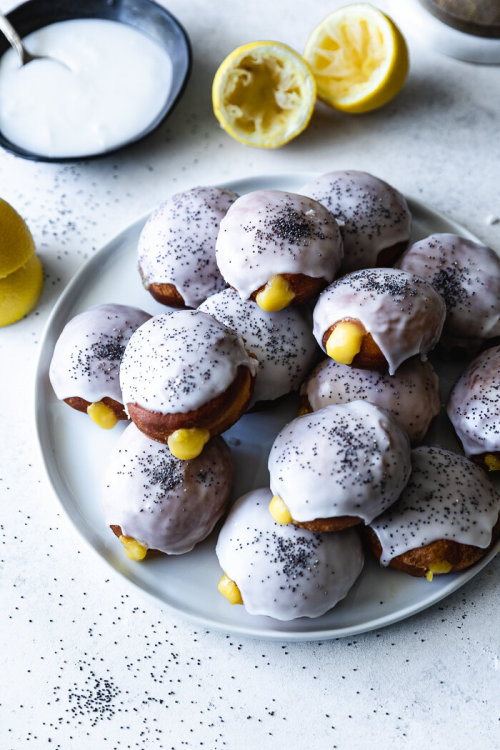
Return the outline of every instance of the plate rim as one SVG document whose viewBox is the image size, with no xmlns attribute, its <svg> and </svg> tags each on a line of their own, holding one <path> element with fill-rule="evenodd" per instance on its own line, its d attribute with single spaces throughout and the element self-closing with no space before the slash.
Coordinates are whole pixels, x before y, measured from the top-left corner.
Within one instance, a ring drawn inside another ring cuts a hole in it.
<svg viewBox="0 0 500 750">
<path fill-rule="evenodd" d="M 207 615 L 198 615 L 159 597 L 147 582 L 140 581 L 123 569 L 118 569 L 87 533 L 87 525 L 78 525 L 75 509 L 69 510 L 67 501 L 62 499 L 59 493 L 54 465 L 49 462 L 47 450 L 43 441 L 44 426 L 41 393 L 48 374 L 48 358 L 62 327 L 57 327 L 56 322 L 70 304 L 72 296 L 81 288 L 88 273 L 108 259 L 130 234 L 139 230 L 152 212 L 148 211 L 117 233 L 84 262 L 62 291 L 47 319 L 40 341 L 40 345 L 34 377 L 33 399 L 34 409 L 36 442 L 46 478 L 58 504 L 77 533 L 100 559 L 122 578 L 153 599 L 157 605 L 194 624 L 219 631 L 253 638 L 291 642 L 322 641 L 344 638 L 380 629 L 404 620 L 425 610 L 452 594 L 477 575 L 494 559 L 500 548 L 500 541 L 475 565 L 454 575 L 445 586 L 431 593 L 416 605 L 408 605 L 402 609 L 367 621 L 359 625 L 320 629 L 312 627 L 307 630 L 280 630 L 280 620 L 273 620 L 273 629 L 222 622 Z M 319 173 L 297 171 L 293 172 L 250 176 L 216 183 L 219 187 L 229 190 L 240 190 L 245 183 L 264 183 L 283 182 L 300 177 L 307 181 Z M 459 223 L 412 196 L 405 196 L 413 216 L 424 213 L 459 228 L 461 235 L 483 244 L 479 238 Z M 316 618 L 310 618 L 312 625 Z"/>
</svg>

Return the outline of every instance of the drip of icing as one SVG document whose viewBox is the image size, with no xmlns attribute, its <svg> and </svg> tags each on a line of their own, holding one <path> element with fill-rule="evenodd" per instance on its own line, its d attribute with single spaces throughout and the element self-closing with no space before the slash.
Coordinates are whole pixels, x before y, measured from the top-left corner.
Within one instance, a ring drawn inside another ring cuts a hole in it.
<svg viewBox="0 0 500 750">
<path fill-rule="evenodd" d="M 346 596 L 362 569 L 364 560 L 360 539 L 355 530 L 320 534 L 290 525 L 281 526 L 274 521 L 268 510 L 272 493 L 267 489 L 257 489 L 243 496 L 235 503 L 219 535 L 216 551 L 221 567 L 238 587 L 245 607 L 249 613 L 266 615 L 281 620 L 289 620 L 299 617 L 318 617 Z"/>
<path fill-rule="evenodd" d="M 150 411 L 162 413 L 185 413 L 198 408 L 225 391 L 235 380 L 238 367 L 243 364 L 254 375 L 259 364 L 245 350 L 241 337 L 205 312 L 183 310 L 156 316 L 151 319 L 132 336 L 123 356 L 120 374 L 124 403 L 136 403 Z"/>
<path fill-rule="evenodd" d="M 237 197 L 235 193 L 215 187 L 197 187 L 173 196 L 159 206 L 148 219 L 141 233 L 138 246 L 139 268 L 146 287 L 154 283 L 168 283 L 174 285 L 188 307 L 196 307 L 209 296 L 223 289 L 226 285 L 217 267 L 215 256 L 215 245 L 221 220 Z"/>
<path fill-rule="evenodd" d="M 339 223 L 344 244 L 344 258 L 341 272 L 346 273 L 354 270 L 376 266 L 380 251 L 410 240 L 411 216 L 405 199 L 401 193 L 384 181 L 367 173 L 351 170 L 326 173 L 306 184 L 299 192 L 318 201 L 328 209 Z"/>
<path fill-rule="evenodd" d="M 473 360 L 462 374 L 451 392 L 447 408 L 448 415 L 462 444 L 467 456 L 500 451 L 500 345 L 486 350 Z"/>
<path fill-rule="evenodd" d="M 277 274 L 302 274 L 315 278 L 324 278 L 328 282 L 334 278 L 339 268 L 343 253 L 342 244 L 339 228 L 331 214 L 319 203 L 303 196 L 275 190 L 250 192 L 234 202 L 221 222 L 216 247 L 217 264 L 225 280 L 238 291 L 242 299 L 249 299 L 252 293 L 267 283 L 271 277 Z"/>
<path fill-rule="evenodd" d="M 412 475 L 398 502 L 370 524 L 382 545 L 381 564 L 387 566 L 392 558 L 411 550 L 416 549 L 440 539 L 447 539 L 481 548 L 487 548 L 491 541 L 492 529 L 496 522 L 500 508 L 500 497 L 487 478 L 483 470 L 468 459 L 441 448 L 423 446 L 412 450 Z"/>
<path fill-rule="evenodd" d="M 148 313 L 134 307 L 114 304 L 104 304 L 92 308 L 78 315 L 67 323 L 56 343 L 49 371 L 50 380 L 57 397 L 61 399 L 79 397 L 93 403 L 108 397 L 122 403 L 122 396 L 119 381 L 119 369 L 124 350 L 132 334 L 151 317 Z"/>
<path fill-rule="evenodd" d="M 359 320 L 378 346 L 389 364 L 389 374 L 393 375 L 400 364 L 418 353 L 424 360 L 426 355 L 438 342 L 445 319 L 445 308 L 444 301 L 432 286 L 417 276 L 397 269 L 368 269 L 349 274 L 332 283 L 320 296 L 313 313 L 315 338 L 324 351 L 322 340 L 325 332 L 337 321 L 347 318 Z"/>
<path fill-rule="evenodd" d="M 233 469 L 230 453 L 222 438 L 212 438 L 198 458 L 185 462 L 172 456 L 167 446 L 149 439 L 131 423 L 122 434 L 110 458 L 103 485 L 102 500 L 106 524 L 120 526 L 123 535 L 140 541 L 148 547 L 169 554 L 181 554 L 187 552 L 208 535 L 224 511 L 231 491 Z"/>
<path fill-rule="evenodd" d="M 444 299 L 446 304 L 447 314 L 443 335 L 451 338 L 455 344 L 472 340 L 492 338 L 500 335 L 500 259 L 491 248 L 453 234 L 443 233 L 431 235 L 412 245 L 401 258 L 397 265 L 404 270 L 414 273 L 431 283 Z"/>
<path fill-rule="evenodd" d="M 302 308 L 292 307 L 281 311 L 268 313 L 263 311 L 251 301 L 242 300 L 234 289 L 227 289 L 206 300 L 199 309 L 210 314 L 235 331 L 244 339 L 247 350 L 254 353 L 259 363 L 253 397 L 250 405 L 263 401 L 276 399 L 292 390 L 296 390 L 315 362 L 317 350 L 317 346 L 311 330 L 310 316 Z"/>
<path fill-rule="evenodd" d="M 348 404 L 327 406 L 316 412 L 298 417 L 281 430 L 273 444 L 269 457 L 270 484 L 273 494 L 282 498 L 294 519 L 300 522 L 347 515 L 361 517 L 367 524 L 396 500 L 407 482 L 410 474 L 410 451 L 408 437 L 388 412 L 364 401 L 356 401 Z"/>
<path fill-rule="evenodd" d="M 338 364 L 330 359 L 324 360 L 313 372 L 302 388 L 302 393 L 306 395 L 313 412 L 327 405 L 345 403 L 359 399 L 368 401 L 391 412 L 400 425 L 408 434 L 412 442 L 418 442 L 423 439 L 433 418 L 439 414 L 441 408 L 438 378 L 430 363 L 413 358 L 402 364 L 393 376 Z"/>
</svg>

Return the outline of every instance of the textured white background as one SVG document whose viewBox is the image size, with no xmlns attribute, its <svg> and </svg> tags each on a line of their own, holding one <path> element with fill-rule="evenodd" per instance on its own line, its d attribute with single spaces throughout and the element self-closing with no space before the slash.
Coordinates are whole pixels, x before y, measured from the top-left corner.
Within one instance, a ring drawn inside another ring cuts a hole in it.
<svg viewBox="0 0 500 750">
<path fill-rule="evenodd" d="M 33 376 L 42 328 L 59 294 L 82 262 L 111 237 L 175 190 L 256 174 L 355 168 L 370 171 L 460 222 L 500 251 L 500 224 L 490 220 L 500 216 L 500 76 L 498 67 L 470 65 L 440 56 L 410 37 L 411 73 L 403 92 L 384 109 L 364 116 L 348 117 L 319 105 L 307 132 L 283 149 L 274 152 L 246 149 L 220 131 L 210 107 L 211 80 L 221 59 L 238 44 L 258 39 L 279 39 L 301 51 L 314 25 L 342 2 L 266 0 L 171 0 L 168 6 L 188 30 L 194 51 L 194 65 L 188 88 L 174 113 L 155 135 L 118 156 L 92 162 L 67 165 L 36 164 L 0 153 L 0 194 L 26 216 L 47 272 L 45 288 L 38 310 L 23 321 L 0 331 L 0 488 L 1 590 L 0 627 L 0 750 L 49 747 L 55 750 L 171 748 L 365 748 L 374 745 L 396 748 L 446 747 L 491 749 L 499 747 L 499 636 L 498 559 L 458 592 L 426 612 L 378 632 L 333 642 L 293 644 L 246 640 L 199 629 L 172 615 L 113 573 L 82 541 L 63 515 L 43 475 L 33 431 Z M 0 2 L 3 12 L 13 4 Z"/>
</svg>

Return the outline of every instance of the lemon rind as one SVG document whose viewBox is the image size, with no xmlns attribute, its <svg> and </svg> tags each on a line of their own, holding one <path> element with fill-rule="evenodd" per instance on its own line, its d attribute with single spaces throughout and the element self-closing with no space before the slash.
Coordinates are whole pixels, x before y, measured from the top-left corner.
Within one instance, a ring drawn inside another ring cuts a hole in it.
<svg viewBox="0 0 500 750">
<path fill-rule="evenodd" d="M 317 91 L 316 82 L 311 67 L 297 52 L 287 45 L 273 41 L 258 41 L 238 47 L 226 57 L 219 67 L 214 77 L 212 89 L 212 97 L 214 113 L 222 128 L 230 135 L 243 144 L 265 148 L 276 148 L 286 144 L 305 130 L 312 116 L 316 99 Z M 226 115 L 226 109 L 222 104 L 223 99 L 227 92 L 229 80 L 240 60 L 257 51 L 273 56 L 272 52 L 280 52 L 275 57 L 280 60 L 289 60 L 293 63 L 294 75 L 299 77 L 301 97 L 301 115 L 289 122 L 279 136 L 271 136 L 264 138 L 258 133 L 252 138 L 233 125 Z"/>
<path fill-rule="evenodd" d="M 382 106 L 394 98 L 403 85 L 409 71 L 409 55 L 405 39 L 398 28 L 390 18 L 377 8 L 365 3 L 358 3 L 338 9 L 325 18 L 313 31 L 308 39 L 303 57 L 310 63 L 316 78 L 318 99 L 338 110 L 354 114 L 367 112 Z M 379 66 L 369 79 L 369 83 L 358 86 L 353 93 L 347 96 L 335 96 L 321 81 L 321 74 L 316 72 L 313 61 L 317 54 L 317 49 L 321 47 L 321 40 L 325 37 L 328 27 L 334 27 L 353 18 L 361 19 L 365 18 L 372 19 L 382 34 L 384 43 L 387 47 L 387 59 L 385 64 Z"/>
</svg>

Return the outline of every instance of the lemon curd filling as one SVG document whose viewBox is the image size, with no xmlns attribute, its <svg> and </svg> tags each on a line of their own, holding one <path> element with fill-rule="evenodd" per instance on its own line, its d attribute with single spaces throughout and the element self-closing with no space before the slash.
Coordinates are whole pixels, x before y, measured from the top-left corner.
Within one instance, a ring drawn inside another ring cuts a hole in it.
<svg viewBox="0 0 500 750">
<path fill-rule="evenodd" d="M 208 429 L 188 428 L 175 430 L 168 438 L 168 447 L 173 456 L 181 460 L 187 460 L 195 458 L 200 455 L 205 445 L 210 438 L 210 433 Z"/>
<path fill-rule="evenodd" d="M 349 365 L 361 349 L 362 342 L 365 334 L 363 330 L 355 323 L 346 321 L 342 321 L 337 324 L 326 342 L 326 351 L 329 357 L 341 364 Z"/>
<path fill-rule="evenodd" d="M 280 311 L 289 305 L 294 298 L 295 294 L 286 280 L 281 275 L 273 275 L 262 290 L 256 296 L 256 302 L 261 309 L 268 312 Z"/>
<path fill-rule="evenodd" d="M 452 566 L 448 561 L 444 560 L 443 561 L 439 561 L 429 566 L 429 568 L 426 574 L 426 577 L 429 582 L 432 582 L 434 574 L 446 574 L 451 570 Z"/>
<path fill-rule="evenodd" d="M 145 545 L 142 544 L 132 537 L 128 537 L 120 534 L 119 539 L 121 543 L 122 543 L 126 554 L 130 559 L 135 561 L 139 561 L 143 560 L 146 556 L 148 549 Z"/>
<path fill-rule="evenodd" d="M 113 410 L 107 405 L 100 401 L 90 404 L 87 408 L 87 413 L 96 424 L 103 429 L 112 429 L 116 424 L 118 420 Z"/>
<path fill-rule="evenodd" d="M 236 583 L 225 574 L 224 574 L 220 580 L 218 584 L 218 589 L 221 594 L 233 605 L 238 604 L 243 604 L 241 593 Z"/>
<path fill-rule="evenodd" d="M 492 454 L 486 454 L 484 460 L 485 464 L 489 471 L 500 471 L 500 458 Z"/>
<path fill-rule="evenodd" d="M 269 505 L 269 510 L 272 516 L 276 522 L 282 525 L 289 525 L 292 521 L 292 517 L 288 508 L 282 499 L 278 496 L 273 496 L 273 497 Z"/>
</svg>

